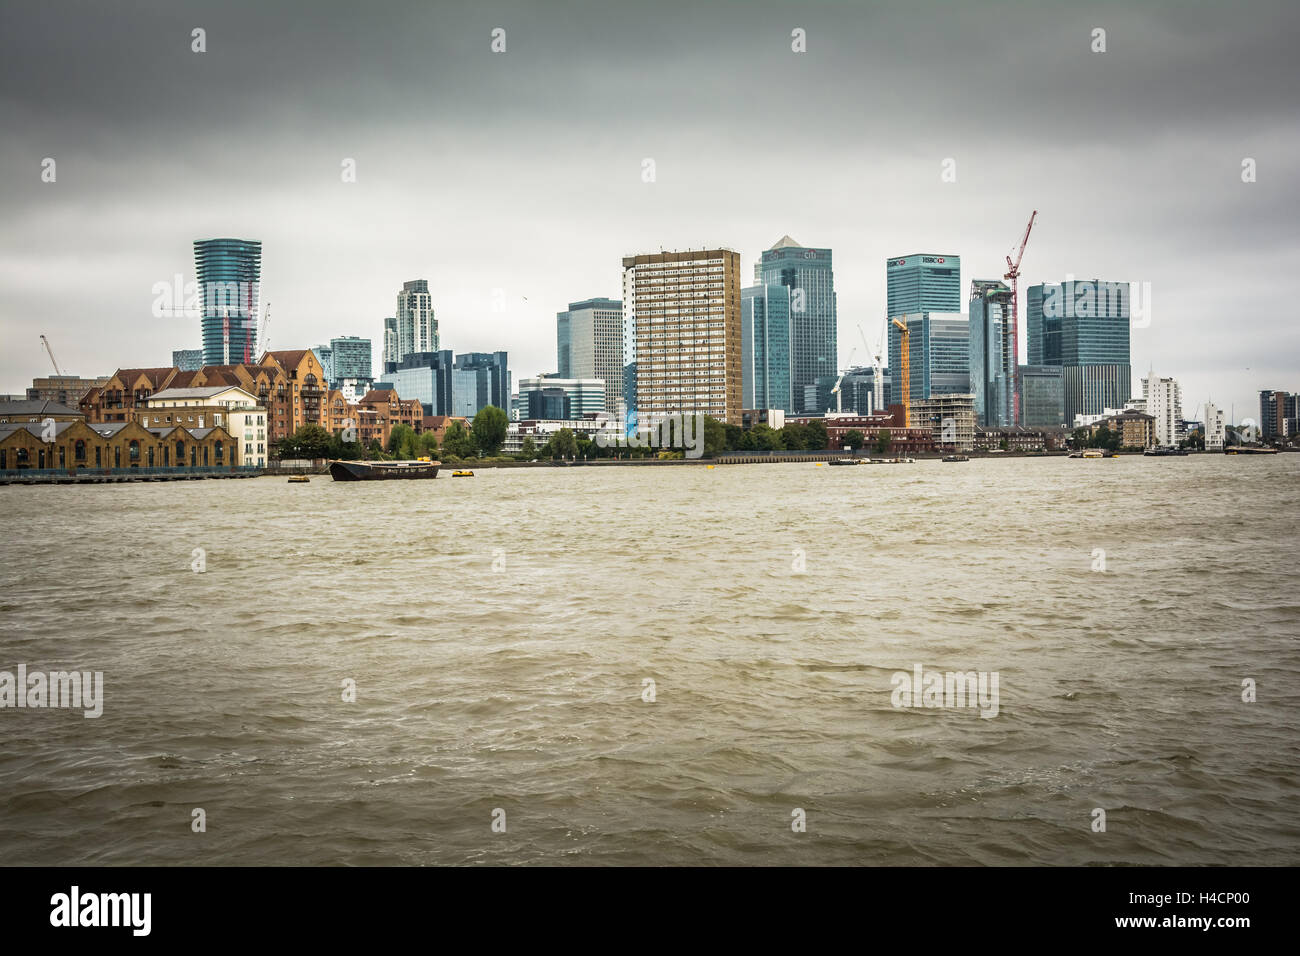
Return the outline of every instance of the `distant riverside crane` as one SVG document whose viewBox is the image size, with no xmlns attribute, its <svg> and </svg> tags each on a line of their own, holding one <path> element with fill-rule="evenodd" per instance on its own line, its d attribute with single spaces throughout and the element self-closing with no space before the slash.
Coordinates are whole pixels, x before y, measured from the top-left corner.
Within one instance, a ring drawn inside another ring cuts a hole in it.
<svg viewBox="0 0 1300 956">
<path fill-rule="evenodd" d="M 1010 369 L 1004 369 L 1011 392 L 1011 425 L 1018 425 L 1021 421 L 1018 382 L 1018 280 L 1020 273 L 1020 265 L 1037 213 L 1034 209 L 1027 225 L 1014 264 L 1009 254 L 1006 258 L 1008 271 L 1003 278 L 1011 281 L 1011 307 L 1008 334 L 1010 341 L 1010 348 L 1003 351 L 1009 353 L 1004 360 L 1004 364 L 1010 364 Z"/>
<path fill-rule="evenodd" d="M 61 377 L 64 375 L 59 368 L 51 347 L 46 336 L 41 333 L 40 339 L 47 353 L 54 368 L 56 375 Z"/>
<path fill-rule="evenodd" d="M 852 366 L 852 360 L 856 350 L 856 346 L 854 346 L 849 355 L 846 365 L 846 370 L 841 372 L 832 390 L 832 394 L 836 396 L 836 415 L 842 414 L 842 400 L 841 385 L 844 376 Z M 831 414 L 828 408 L 827 415 Z"/>
<path fill-rule="evenodd" d="M 904 411 L 904 427 L 911 427 L 910 411 L 910 330 L 906 323 L 906 314 L 901 319 L 897 318 L 892 319 L 892 324 L 900 330 L 901 336 L 901 384 L 902 404 Z"/>
<path fill-rule="evenodd" d="M 258 351 L 264 355 L 269 351 L 269 345 L 270 341 L 269 336 L 270 305 L 269 301 L 263 304 L 263 314 L 260 328 L 261 342 L 259 346 Z"/>
<path fill-rule="evenodd" d="M 884 409 L 883 372 L 881 364 L 885 332 L 882 328 L 881 337 L 874 351 L 870 347 L 861 324 L 859 322 L 858 329 L 864 345 L 873 360 L 873 369 L 872 412 L 879 413 Z M 886 330 L 889 324 L 886 320 Z"/>
</svg>

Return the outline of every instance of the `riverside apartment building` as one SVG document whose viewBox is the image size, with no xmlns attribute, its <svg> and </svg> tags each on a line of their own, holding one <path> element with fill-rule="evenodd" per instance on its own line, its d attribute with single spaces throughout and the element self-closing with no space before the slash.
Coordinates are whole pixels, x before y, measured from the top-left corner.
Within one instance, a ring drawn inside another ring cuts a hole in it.
<svg viewBox="0 0 1300 956">
<path fill-rule="evenodd" d="M 623 259 L 623 294 L 625 333 L 626 397 L 641 423 L 675 413 L 703 413 L 730 424 L 741 424 L 742 387 L 740 257 L 737 252 L 721 248 L 628 256 Z"/>
</svg>

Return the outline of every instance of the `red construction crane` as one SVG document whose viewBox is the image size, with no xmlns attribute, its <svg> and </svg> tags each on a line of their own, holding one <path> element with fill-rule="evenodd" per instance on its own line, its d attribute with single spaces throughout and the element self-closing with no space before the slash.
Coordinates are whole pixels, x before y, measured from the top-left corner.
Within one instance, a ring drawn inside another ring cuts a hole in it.
<svg viewBox="0 0 1300 956">
<path fill-rule="evenodd" d="M 1010 366 L 1005 372 L 1011 392 L 1012 405 L 1011 412 L 1013 426 L 1021 421 L 1018 380 L 1018 280 L 1020 273 L 1020 265 L 1037 213 L 1035 209 L 1031 215 L 1020 244 L 1018 253 L 1014 263 L 1009 254 L 1006 258 L 1008 271 L 1003 278 L 1011 281 L 1011 308 L 1008 335 L 1010 342 L 1010 348 L 1005 350 L 1004 362 Z"/>
</svg>

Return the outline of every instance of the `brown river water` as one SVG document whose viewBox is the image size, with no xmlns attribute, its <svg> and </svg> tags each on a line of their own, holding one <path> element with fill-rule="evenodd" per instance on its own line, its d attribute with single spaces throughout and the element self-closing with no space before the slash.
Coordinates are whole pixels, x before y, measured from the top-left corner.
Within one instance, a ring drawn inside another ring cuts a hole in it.
<svg viewBox="0 0 1300 956">
<path fill-rule="evenodd" d="M 102 671 L 102 716 L 86 719 L 84 709 L 0 707 L 0 858 L 11 864 L 1300 864 L 1300 643 L 1298 455 L 1251 458 L 1206 455 L 1163 459 L 938 461 L 839 468 L 807 464 L 482 470 L 471 480 L 289 484 L 282 478 L 72 487 L 0 487 L 0 671 Z M 898 706 L 894 674 L 922 671 L 997 673 L 997 708 Z"/>
</svg>

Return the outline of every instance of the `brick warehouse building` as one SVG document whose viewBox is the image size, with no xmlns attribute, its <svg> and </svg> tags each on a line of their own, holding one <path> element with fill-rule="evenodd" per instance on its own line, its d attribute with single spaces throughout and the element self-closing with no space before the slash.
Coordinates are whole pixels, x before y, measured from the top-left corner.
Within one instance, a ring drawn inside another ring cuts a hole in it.
<svg viewBox="0 0 1300 956">
<path fill-rule="evenodd" d="M 146 428 L 136 422 L 90 423 L 79 421 L 53 422 L 46 432 L 41 423 L 13 423 L 0 425 L 0 471 L 39 469 L 60 469 L 68 472 L 150 468 L 231 468 L 237 465 L 237 451 L 234 438 L 222 427 L 187 429 L 179 426 Z"/>
<path fill-rule="evenodd" d="M 806 424 L 816 421 L 822 422 L 826 427 L 829 447 L 838 449 L 843 447 L 848 433 L 855 430 L 863 434 L 867 443 L 867 448 L 872 448 L 882 432 L 888 432 L 890 439 L 890 453 L 935 452 L 938 447 L 931 429 L 918 427 L 906 428 L 895 423 L 902 417 L 889 414 L 874 414 L 865 416 L 837 415 L 824 418 L 796 417 L 788 420 L 793 423 Z"/>
<path fill-rule="evenodd" d="M 173 368 L 119 369 L 102 388 L 91 389 L 78 404 L 88 423 L 122 423 L 155 417 L 147 413 L 159 393 L 193 389 L 238 388 L 252 396 L 258 408 L 265 409 L 267 448 L 307 424 L 317 424 L 335 435 L 350 426 L 357 429 L 357 439 L 368 445 L 373 439 L 386 446 L 394 424 L 406 424 L 418 432 L 423 429 L 424 409 L 417 399 L 402 399 L 394 389 L 372 390 L 356 403 L 348 402 L 340 390 L 329 389 L 319 359 L 312 350 L 268 351 L 256 365 L 206 366 L 194 372 Z"/>
</svg>

